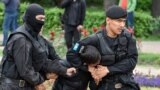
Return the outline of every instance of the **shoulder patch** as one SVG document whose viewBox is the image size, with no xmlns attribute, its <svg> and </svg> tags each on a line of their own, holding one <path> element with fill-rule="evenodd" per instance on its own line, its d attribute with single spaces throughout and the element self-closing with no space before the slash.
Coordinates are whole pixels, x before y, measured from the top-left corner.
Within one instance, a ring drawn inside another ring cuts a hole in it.
<svg viewBox="0 0 160 90">
<path fill-rule="evenodd" d="M 74 51 L 77 51 L 80 45 L 79 43 L 76 43 L 73 48 Z"/>
</svg>

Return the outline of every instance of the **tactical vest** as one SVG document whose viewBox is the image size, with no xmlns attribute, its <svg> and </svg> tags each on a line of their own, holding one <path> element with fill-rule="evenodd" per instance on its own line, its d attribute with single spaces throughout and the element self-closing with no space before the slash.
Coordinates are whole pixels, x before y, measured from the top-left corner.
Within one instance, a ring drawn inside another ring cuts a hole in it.
<svg viewBox="0 0 160 90">
<path fill-rule="evenodd" d="M 42 45 L 29 34 L 26 29 L 25 26 L 22 26 L 18 28 L 16 32 L 12 33 L 9 37 L 8 41 L 7 42 L 10 40 L 13 35 L 17 34 L 21 34 L 25 36 L 26 38 L 30 40 L 33 46 L 32 57 L 32 61 L 29 63 L 33 63 L 32 64 L 34 68 L 36 72 L 37 71 L 39 72 L 44 64 L 47 57 L 46 51 Z M 10 56 L 12 55 L 10 55 L 12 51 L 11 52 L 11 48 L 7 48 L 7 46 L 5 47 L 7 51 L 5 52 L 7 53 L 6 56 L 4 56 L 1 63 L 2 65 L 6 65 L 2 70 L 2 73 L 6 71 L 5 68 L 6 67 L 9 67 L 9 64 L 15 64 L 14 59 Z M 2 66 L 0 67 L 2 68 Z"/>
<path fill-rule="evenodd" d="M 131 35 L 125 31 L 124 31 L 118 36 L 117 40 L 118 38 L 117 42 L 118 40 L 116 47 L 116 51 L 114 51 L 110 48 L 103 35 L 101 34 L 103 33 L 96 33 L 94 36 L 98 38 L 100 51 L 102 59 L 101 60 L 101 65 L 109 66 L 110 65 L 114 64 L 114 63 L 119 61 L 120 60 L 121 60 L 126 57 L 127 53 L 128 43 L 128 37 Z"/>
<path fill-rule="evenodd" d="M 128 50 L 128 46 L 129 38 L 133 36 L 128 32 L 129 31 L 123 30 L 123 32 L 119 35 L 117 39 L 116 50 L 114 51 L 110 48 L 104 37 L 102 33 L 97 33 L 93 36 L 96 38 L 98 38 L 100 51 L 102 57 L 101 61 L 101 65 L 106 65 L 108 66 L 118 62 L 126 58 L 127 58 Z M 103 89 L 106 90 L 115 90 L 115 87 L 119 84 L 124 84 L 125 90 L 130 90 L 132 87 L 132 90 L 140 90 L 139 86 L 134 80 L 132 76 L 132 74 L 133 73 L 129 72 L 126 74 L 122 74 L 108 75 L 103 78 L 101 82 L 103 83 L 100 86 L 102 85 Z M 95 90 L 96 87 L 97 89 L 95 82 L 91 81 L 91 85 L 90 86 L 91 90 Z M 117 84 L 115 83 L 120 82 Z"/>
</svg>

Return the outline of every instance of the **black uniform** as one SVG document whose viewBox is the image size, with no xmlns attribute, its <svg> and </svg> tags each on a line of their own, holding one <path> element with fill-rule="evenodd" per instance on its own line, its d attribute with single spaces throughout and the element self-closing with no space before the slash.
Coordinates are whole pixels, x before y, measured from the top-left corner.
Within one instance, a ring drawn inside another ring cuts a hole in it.
<svg viewBox="0 0 160 90">
<path fill-rule="evenodd" d="M 6 46 L 4 50 L 4 55 L 2 61 L 3 61 L 2 68 L 2 84 L 8 86 L 8 83 L 10 83 L 14 85 L 13 83 L 17 83 L 16 85 L 18 90 L 18 87 L 22 87 L 17 84 L 21 83 L 20 80 L 24 80 L 22 81 L 27 85 L 21 86 L 23 87 L 27 87 L 26 90 L 31 90 L 27 88 L 30 87 L 32 87 L 41 83 L 46 79 L 45 75 L 47 74 L 45 73 L 53 72 L 61 75 L 65 75 L 66 71 L 66 68 L 65 68 L 60 65 L 59 64 L 59 58 L 55 52 L 53 47 L 43 38 L 41 36 L 35 36 L 36 37 L 37 37 L 37 41 L 35 38 L 32 39 L 35 39 L 35 42 L 34 42 L 28 38 L 27 34 L 29 35 L 30 33 L 28 32 L 34 32 L 25 30 L 23 25 L 14 33 L 10 36 Z M 34 33 L 33 36 L 31 33 L 31 36 L 35 37 L 34 36 Z M 10 86 L 11 90 L 14 90 L 11 88 Z M 4 89 L 7 90 L 9 89 Z"/>
<path fill-rule="evenodd" d="M 111 38 L 107 36 L 106 35 L 106 30 L 103 30 L 89 37 L 78 42 L 81 45 L 92 45 L 96 47 L 99 51 L 101 54 L 102 58 L 100 64 L 100 65 L 107 66 L 110 72 L 107 76 L 104 77 L 98 86 L 97 87 L 93 80 L 91 80 L 90 83 L 90 89 L 93 90 L 117 90 L 116 88 L 120 88 L 118 90 L 139 90 L 139 86 L 137 84 L 134 80 L 132 76 L 132 72 L 136 65 L 137 61 L 138 53 L 137 54 L 136 42 L 132 37 L 130 33 L 129 33 L 125 30 L 116 38 Z M 71 63 L 72 66 L 77 67 L 81 66 L 83 64 L 80 59 L 81 58 L 75 58 L 67 60 Z M 77 56 L 76 55 L 76 52 L 75 54 L 71 53 L 69 53 L 66 55 L 73 57 Z"/>
<path fill-rule="evenodd" d="M 83 25 L 84 17 L 85 19 L 86 4 L 85 0 L 64 0 L 62 1 L 60 6 L 63 8 L 65 8 L 65 10 L 63 16 L 64 25 L 65 35 L 66 44 L 68 49 L 72 47 L 72 43 L 73 44 L 80 40 L 80 32 L 78 32 L 77 27 L 79 25 Z"/>
<path fill-rule="evenodd" d="M 31 4 L 28 8 L 26 14 L 25 12 L 26 17 L 24 18 L 25 20 L 25 24 L 18 28 L 15 32 L 10 35 L 6 45 L 4 49 L 4 55 L 2 59 L 2 63 L 1 70 L 2 70 L 1 75 L 2 73 L 1 81 L 0 90 L 34 90 L 35 86 L 42 83 L 46 78 L 46 73 L 53 72 L 61 75 L 65 75 L 66 73 L 66 68 L 61 66 L 59 63 L 59 59 L 60 59 L 55 52 L 54 48 L 42 37 L 38 35 L 43 24 L 44 23 L 38 23 L 35 19 L 31 19 L 36 17 L 34 16 L 37 14 L 41 14 L 43 11 L 42 7 L 36 4 Z M 29 20 L 33 20 L 30 24 L 27 17 L 30 16 Z M 35 14 L 36 10 L 37 12 L 39 12 Z M 34 11 L 29 11 L 32 10 Z"/>
</svg>

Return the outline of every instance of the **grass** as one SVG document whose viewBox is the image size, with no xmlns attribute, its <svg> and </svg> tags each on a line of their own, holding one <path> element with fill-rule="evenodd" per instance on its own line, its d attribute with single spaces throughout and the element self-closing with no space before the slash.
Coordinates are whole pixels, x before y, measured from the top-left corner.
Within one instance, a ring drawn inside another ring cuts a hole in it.
<svg viewBox="0 0 160 90">
<path fill-rule="evenodd" d="M 156 88 L 148 87 L 141 87 L 141 90 L 160 90 L 160 88 Z"/>
<path fill-rule="evenodd" d="M 160 41 L 160 35 L 150 35 L 149 37 L 144 37 L 146 38 L 143 37 L 142 39 L 141 37 L 142 41 Z"/>
<path fill-rule="evenodd" d="M 158 65 L 159 67 L 160 63 L 160 54 L 146 53 L 140 53 L 138 59 L 138 64 L 144 65 L 148 64 L 149 65 Z"/>
</svg>

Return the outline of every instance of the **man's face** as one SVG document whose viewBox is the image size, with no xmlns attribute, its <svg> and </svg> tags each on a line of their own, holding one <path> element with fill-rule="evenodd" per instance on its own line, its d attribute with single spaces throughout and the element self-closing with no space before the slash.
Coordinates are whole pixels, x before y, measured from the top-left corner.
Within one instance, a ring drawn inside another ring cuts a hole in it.
<svg viewBox="0 0 160 90">
<path fill-rule="evenodd" d="M 36 15 L 35 19 L 36 17 L 36 21 L 37 20 L 44 22 L 45 22 L 45 15 Z M 43 31 L 42 27 L 43 28 L 42 26 L 40 33 L 39 34 L 41 35 Z"/>
<path fill-rule="evenodd" d="M 106 21 L 107 19 L 107 24 L 109 29 L 112 34 L 117 35 L 121 34 L 122 30 L 125 26 L 126 19 L 124 18 L 115 19 L 107 18 Z"/>
<path fill-rule="evenodd" d="M 36 17 L 36 21 L 37 20 L 44 22 L 45 20 L 45 15 L 36 15 L 35 19 Z"/>
</svg>

